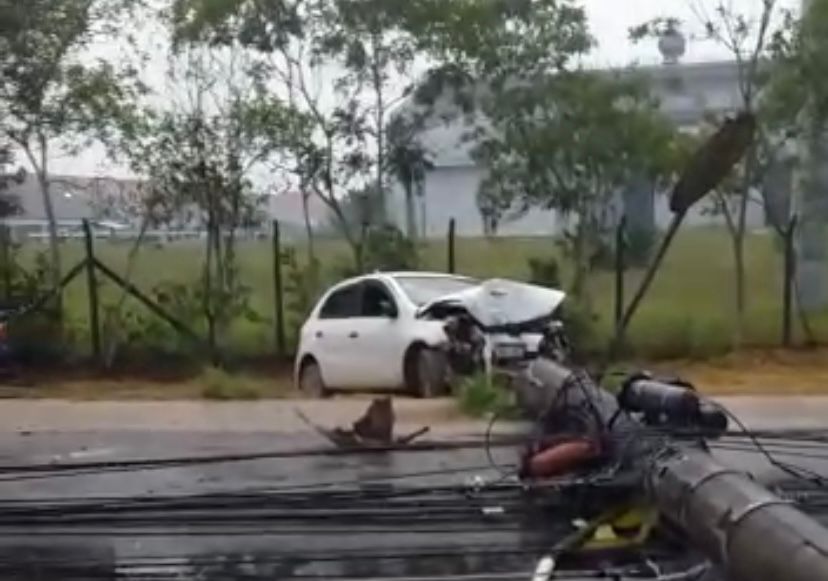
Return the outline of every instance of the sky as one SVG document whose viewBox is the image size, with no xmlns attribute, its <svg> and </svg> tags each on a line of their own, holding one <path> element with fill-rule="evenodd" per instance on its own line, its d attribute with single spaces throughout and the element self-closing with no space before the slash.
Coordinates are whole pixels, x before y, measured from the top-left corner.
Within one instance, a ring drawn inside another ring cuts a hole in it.
<svg viewBox="0 0 828 581">
<path fill-rule="evenodd" d="M 701 28 L 700 16 L 705 6 L 709 8 L 719 0 L 581 0 L 587 13 L 591 30 L 599 45 L 589 59 L 591 65 L 603 67 L 619 67 L 634 64 L 656 64 L 662 61 L 655 40 L 649 39 L 638 44 L 631 43 L 628 38 L 628 32 L 631 27 L 658 17 L 676 17 L 682 21 L 682 29 L 688 37 L 688 47 L 682 62 L 699 62 L 728 59 L 728 52 L 716 43 L 698 38 Z M 102 175 L 123 176 L 127 175 L 126 169 L 107 162 L 100 148 L 92 148 L 77 156 L 57 158 L 52 162 L 52 170 L 56 173 L 80 175 Z M 731 5 L 737 11 L 756 18 L 760 13 L 762 0 L 721 0 Z M 149 66 L 151 76 L 157 79 L 163 78 L 163 71 L 166 61 L 160 53 Z M 795 9 L 801 0 L 777 0 L 780 6 Z M 101 47 L 101 52 L 106 52 L 109 47 Z"/>
<path fill-rule="evenodd" d="M 598 52 L 595 56 L 597 63 L 609 66 L 621 66 L 637 62 L 641 64 L 655 64 L 661 61 L 655 40 L 649 40 L 634 46 L 628 39 L 628 32 L 631 27 L 658 17 L 675 17 L 682 21 L 682 30 L 690 37 L 684 62 L 700 62 L 728 58 L 728 52 L 714 42 L 698 39 L 702 30 L 701 22 L 705 9 L 710 11 L 720 0 L 582 0 L 582 4 L 586 9 L 591 29 L 599 42 Z M 761 15 L 762 0 L 722 0 L 725 5 L 729 4 L 735 12 L 744 14 L 757 19 Z M 782 8 L 797 9 L 801 0 L 777 0 L 777 4 Z"/>
</svg>

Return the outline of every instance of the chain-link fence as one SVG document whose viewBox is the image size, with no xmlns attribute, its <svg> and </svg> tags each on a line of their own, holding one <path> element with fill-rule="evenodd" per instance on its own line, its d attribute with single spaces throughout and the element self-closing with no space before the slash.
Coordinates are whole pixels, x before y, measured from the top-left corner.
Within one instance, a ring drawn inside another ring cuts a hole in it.
<svg viewBox="0 0 828 581">
<path fill-rule="evenodd" d="M 321 293 L 331 284 L 354 272 L 354 249 L 340 239 L 282 240 L 276 223 L 270 239 L 247 239 L 236 242 L 230 292 L 211 297 L 204 271 L 205 246 L 199 238 L 159 244 L 99 237 L 87 226 L 84 240 L 62 244 L 66 276 L 60 294 L 44 285 L 27 296 L 15 296 L 6 315 L 29 343 L 44 341 L 43 352 L 91 359 L 101 365 L 114 366 L 131 358 L 165 358 L 220 362 L 267 358 L 290 360 L 301 323 Z M 773 231 L 748 233 L 746 244 L 748 302 L 741 330 L 734 314 L 734 275 L 731 241 L 725 229 L 695 228 L 680 233 L 626 337 L 627 353 L 647 358 L 702 357 L 724 353 L 736 346 L 791 346 L 818 342 L 826 319 L 821 313 L 803 313 L 797 307 L 795 277 L 796 254 L 794 243 L 796 223 L 793 219 L 783 237 Z M 396 267 L 452 272 L 483 278 L 503 277 L 562 287 L 571 275 L 565 253 L 552 238 L 463 238 L 448 224 L 446 238 L 416 242 L 402 259 L 382 240 L 380 245 Z M 606 256 L 596 257 L 591 269 L 586 297 L 571 298 L 568 313 L 576 338 L 594 352 L 607 348 L 631 289 L 639 283 L 654 242 L 640 239 L 621 221 Z M 28 330 L 26 323 L 58 296 L 63 297 L 60 334 Z M 37 250 L 31 242 L 15 250 L 23 270 L 34 268 Z M 11 300 L 14 275 L 4 272 L 0 280 L 0 295 Z M 207 327 L 219 311 L 218 331 L 211 343 Z M 11 264 L 7 237 L 1 255 Z"/>
</svg>

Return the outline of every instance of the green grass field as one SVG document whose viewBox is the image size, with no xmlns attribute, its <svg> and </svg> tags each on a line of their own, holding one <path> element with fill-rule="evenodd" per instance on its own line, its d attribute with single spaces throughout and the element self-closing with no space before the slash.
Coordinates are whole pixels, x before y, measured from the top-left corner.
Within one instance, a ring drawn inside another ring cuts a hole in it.
<svg viewBox="0 0 828 581">
<path fill-rule="evenodd" d="M 696 229 L 679 234 L 649 294 L 630 329 L 630 341 L 636 354 L 646 358 L 703 357 L 721 354 L 730 349 L 733 335 L 734 309 L 732 255 L 726 232 L 714 229 Z M 748 239 L 746 260 L 748 278 L 749 304 L 745 344 L 751 346 L 776 346 L 780 345 L 782 298 L 782 255 L 771 234 L 755 234 Z M 456 262 L 458 272 L 479 277 L 505 277 L 525 279 L 529 276 L 528 260 L 533 257 L 548 257 L 559 252 L 553 240 L 541 238 L 506 238 L 489 240 L 476 238 L 457 240 Z M 227 343 L 240 353 L 265 353 L 273 349 L 273 328 L 272 256 L 269 242 L 243 243 L 240 248 L 240 267 L 244 282 L 253 289 L 252 304 L 264 319 L 256 322 L 244 321 L 235 326 Z M 133 279 L 136 285 L 147 291 L 161 281 L 189 281 L 198 277 L 202 250 L 196 241 L 158 247 L 148 246 L 141 250 Z M 599 271 L 593 276 L 592 296 L 598 316 L 595 326 L 598 344 L 607 340 L 612 326 L 614 275 L 608 271 Z M 85 277 L 81 276 L 66 289 L 65 302 L 71 323 L 81 342 L 85 333 L 88 307 Z M 95 244 L 99 258 L 118 272 L 124 272 L 129 244 L 100 241 Z M 436 240 L 420 245 L 420 267 L 429 270 L 444 270 L 446 266 L 446 242 Z M 349 254 L 344 244 L 327 241 L 316 244 L 329 281 L 338 263 L 346 264 Z M 66 269 L 83 256 L 80 244 L 68 243 L 63 246 L 64 265 Z M 627 297 L 631 296 L 641 276 L 641 271 L 629 271 L 626 277 Z M 828 317 L 820 316 L 813 322 L 819 338 L 828 336 Z M 105 285 L 102 291 L 103 301 L 111 303 L 119 295 L 114 285 Z M 24 254 L 30 256 L 37 248 L 27 247 Z M 304 257 L 304 248 L 297 248 L 298 257 Z"/>
</svg>

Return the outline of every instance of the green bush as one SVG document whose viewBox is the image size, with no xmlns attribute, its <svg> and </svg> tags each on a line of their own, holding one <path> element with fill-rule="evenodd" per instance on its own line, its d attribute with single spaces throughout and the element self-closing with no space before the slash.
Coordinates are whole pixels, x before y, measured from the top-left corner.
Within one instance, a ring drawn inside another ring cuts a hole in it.
<svg viewBox="0 0 828 581">
<path fill-rule="evenodd" d="M 566 334 L 570 342 L 573 355 L 578 358 L 588 355 L 603 347 L 599 344 L 601 340 L 597 329 L 598 315 L 586 305 L 575 300 L 569 300 L 564 302 L 560 308 L 560 318 L 563 323 Z"/>
<path fill-rule="evenodd" d="M 409 239 L 396 227 L 389 224 L 374 226 L 367 231 L 362 246 L 362 271 L 354 264 L 346 264 L 338 269 L 338 273 L 342 278 L 346 278 L 373 271 L 416 270 L 419 264 L 419 259 L 416 245 Z"/>
<path fill-rule="evenodd" d="M 253 400 L 260 399 L 263 395 L 259 386 L 241 377 L 231 375 L 220 369 L 214 367 L 210 367 L 204 371 L 199 381 L 203 383 L 202 396 L 207 399 L 226 401 L 233 400 Z"/>
<path fill-rule="evenodd" d="M 392 225 L 384 225 L 380 227 L 371 228 L 367 234 L 364 245 L 364 262 L 366 271 L 379 270 L 415 270 L 418 266 L 418 258 L 416 246 L 399 229 Z"/>
<path fill-rule="evenodd" d="M 488 413 L 494 412 L 500 414 L 510 413 L 514 408 L 512 396 L 505 388 L 499 378 L 491 378 L 481 373 L 465 378 L 460 384 L 457 390 L 457 396 L 460 409 L 466 415 L 477 418 L 482 417 Z"/>
<path fill-rule="evenodd" d="M 529 283 L 537 285 L 557 289 L 562 288 L 562 281 L 560 265 L 556 257 L 540 258 L 533 257 L 528 260 L 528 264 L 530 272 L 530 276 Z"/>
<path fill-rule="evenodd" d="M 57 315 L 47 310 L 29 313 L 10 321 L 7 328 L 8 340 L 17 360 L 25 364 L 45 364 L 58 362 L 64 360 L 71 350 L 70 345 L 76 344 L 66 335 L 66 331 Z"/>
</svg>

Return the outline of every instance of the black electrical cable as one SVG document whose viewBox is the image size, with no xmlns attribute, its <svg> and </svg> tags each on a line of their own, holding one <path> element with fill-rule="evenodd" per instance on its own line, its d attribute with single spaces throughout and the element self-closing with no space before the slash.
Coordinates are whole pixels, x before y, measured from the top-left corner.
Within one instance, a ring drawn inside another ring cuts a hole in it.
<svg viewBox="0 0 828 581">
<path fill-rule="evenodd" d="M 274 459 L 282 459 L 324 456 L 357 456 L 390 453 L 416 453 L 479 448 L 482 442 L 478 440 L 443 441 L 424 442 L 401 445 L 375 446 L 347 448 L 332 448 L 328 447 L 292 450 L 281 450 L 260 452 L 197 456 L 187 456 L 164 458 L 85 462 L 6 465 L 0 465 L 0 473 L 47 472 L 66 470 L 121 468 L 130 468 L 145 469 L 207 464 L 241 462 Z M 504 446 L 513 445 L 516 441 L 506 441 L 497 443 Z"/>
<path fill-rule="evenodd" d="M 814 460 L 819 460 L 828 461 L 828 453 L 822 454 L 813 453 L 794 449 L 784 449 L 776 449 L 772 452 L 781 456 L 793 457 Z M 756 447 L 745 444 L 711 443 L 709 447 L 719 450 L 743 452 L 751 453 L 751 452 L 763 454 L 761 450 L 756 449 Z M 763 442 L 763 446 L 770 453 L 769 446 Z"/>
<path fill-rule="evenodd" d="M 483 441 L 437 442 L 399 446 L 377 447 L 362 449 L 332 449 L 326 448 L 223 455 L 113 461 L 101 462 L 80 462 L 65 464 L 29 464 L 0 466 L 0 482 L 28 479 L 19 475 L 26 473 L 40 473 L 30 478 L 34 479 L 66 472 L 68 476 L 115 472 L 122 472 L 176 468 L 192 465 L 223 463 L 320 456 L 357 456 L 365 454 L 386 453 L 409 453 L 474 448 L 482 445 L 488 449 L 496 445 L 506 447 L 515 445 L 516 439 L 507 437 L 495 443 L 492 438 L 493 425 L 498 418 L 497 413 L 489 423 Z M 691 432 L 684 430 L 667 429 L 663 433 L 676 435 L 705 436 L 703 431 Z M 743 432 L 729 435 L 745 435 L 750 437 L 754 435 L 748 429 Z M 595 414 L 594 403 L 589 399 L 588 405 Z M 806 436 L 812 439 L 813 433 L 805 432 Z M 822 436 L 828 438 L 828 433 L 818 432 Z M 565 389 L 558 394 L 565 393 Z M 581 384 L 580 380 L 574 383 Z"/>
<path fill-rule="evenodd" d="M 496 422 L 502 414 L 502 410 L 495 410 L 492 415 L 487 425 L 484 438 L 485 453 L 490 466 L 498 472 L 500 473 L 502 481 L 518 474 L 518 470 L 515 466 L 510 469 L 505 469 L 495 461 L 492 452 L 492 443 L 491 438 L 494 426 Z"/>
<path fill-rule="evenodd" d="M 733 421 L 752 442 L 759 451 L 764 455 L 771 465 L 791 476 L 823 486 L 828 482 L 825 476 L 806 468 L 780 461 L 771 454 L 764 446 L 761 442 L 745 425 L 737 416 L 723 405 L 717 402 L 713 403 Z"/>
<path fill-rule="evenodd" d="M 74 503 L 85 502 L 87 507 L 98 507 L 112 505 L 116 507 L 144 506 L 148 505 L 160 508 L 176 507 L 182 503 L 187 505 L 220 506 L 228 502 L 265 502 L 318 503 L 322 499 L 354 503 L 360 501 L 374 502 L 378 500 L 413 499 L 424 496 L 431 497 L 440 494 L 449 502 L 456 502 L 459 497 L 468 498 L 470 490 L 468 485 L 454 484 L 423 486 L 398 486 L 388 489 L 356 488 L 339 488 L 301 489 L 247 488 L 198 494 L 162 496 L 157 495 L 134 497 L 114 496 L 94 497 L 90 496 L 45 498 L 39 497 L 0 502 L 0 508 L 13 509 L 34 505 L 64 506 L 77 507 Z M 550 491 L 558 493 L 562 490 L 584 484 L 585 478 L 579 476 L 550 479 L 539 482 L 489 483 L 482 489 L 475 491 L 475 498 L 502 500 L 499 496 L 515 492 Z M 591 477 L 588 481 L 592 487 L 615 487 L 615 479 Z"/>
<path fill-rule="evenodd" d="M 135 465 L 130 464 L 123 466 L 114 466 L 107 468 L 103 467 L 94 469 L 82 469 L 74 471 L 70 469 L 61 469 L 53 472 L 51 471 L 16 474 L 0 476 L 0 483 L 82 476 L 164 469 L 179 467 L 166 465 L 156 466 Z M 339 484 L 360 484 L 412 478 L 447 475 L 484 470 L 489 467 L 477 465 L 467 467 L 449 468 L 427 471 L 397 474 L 379 477 L 362 478 L 319 483 L 320 482 L 297 484 L 273 488 L 269 490 L 282 490 L 316 488 Z"/>
</svg>

